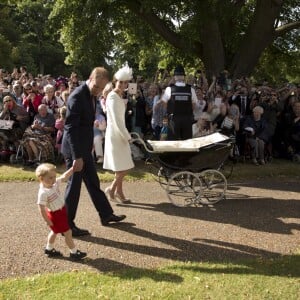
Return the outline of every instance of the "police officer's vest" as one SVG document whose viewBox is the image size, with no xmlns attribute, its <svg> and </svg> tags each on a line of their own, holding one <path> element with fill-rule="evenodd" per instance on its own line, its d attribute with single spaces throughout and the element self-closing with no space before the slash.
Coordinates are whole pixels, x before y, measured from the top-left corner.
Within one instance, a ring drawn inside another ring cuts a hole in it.
<svg viewBox="0 0 300 300">
<path fill-rule="evenodd" d="M 186 84 L 185 86 L 180 86 L 172 85 L 171 88 L 171 97 L 169 101 L 168 102 L 167 108 L 168 114 L 172 114 L 175 116 L 191 116 L 193 112 L 192 105 L 192 99 L 191 86 Z"/>
</svg>

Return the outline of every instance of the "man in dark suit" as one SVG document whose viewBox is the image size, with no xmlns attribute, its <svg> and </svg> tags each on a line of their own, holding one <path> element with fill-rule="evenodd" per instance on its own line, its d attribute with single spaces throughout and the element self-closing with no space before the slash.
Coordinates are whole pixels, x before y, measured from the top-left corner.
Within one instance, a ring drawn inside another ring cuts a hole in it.
<svg viewBox="0 0 300 300">
<path fill-rule="evenodd" d="M 236 104 L 239 108 L 240 114 L 240 118 L 243 119 L 247 116 L 251 115 L 250 102 L 250 100 L 248 96 L 248 92 L 246 87 L 239 87 L 229 101 L 229 104 Z"/>
<path fill-rule="evenodd" d="M 89 79 L 82 85 L 76 88 L 71 94 L 68 99 L 67 106 L 67 111 L 64 131 L 62 145 L 62 152 L 65 158 L 67 169 L 73 166 L 74 175 L 68 180 L 65 196 L 65 200 L 67 211 L 69 224 L 72 231 L 72 236 L 78 236 L 89 235 L 88 231 L 77 227 L 74 222 L 79 201 L 82 179 L 86 186 L 92 201 L 99 215 L 102 225 L 106 226 L 113 222 L 118 222 L 123 220 L 127 216 L 123 215 L 117 216 L 113 214 L 112 208 L 104 193 L 100 188 L 99 178 L 98 178 L 92 153 L 93 143 L 93 126 L 95 118 L 96 102 L 96 97 L 100 95 L 109 79 L 109 75 L 107 70 L 101 67 L 97 67 L 91 73 Z"/>
</svg>

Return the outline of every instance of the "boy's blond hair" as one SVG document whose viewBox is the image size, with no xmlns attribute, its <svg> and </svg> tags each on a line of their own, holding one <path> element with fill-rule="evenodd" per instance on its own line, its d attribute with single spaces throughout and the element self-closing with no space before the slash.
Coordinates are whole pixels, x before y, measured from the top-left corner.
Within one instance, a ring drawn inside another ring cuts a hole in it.
<svg viewBox="0 0 300 300">
<path fill-rule="evenodd" d="M 45 176 L 46 175 L 50 172 L 52 171 L 56 171 L 56 166 L 52 164 L 48 163 L 44 163 L 40 165 L 36 168 L 35 173 L 38 178 L 41 177 Z"/>
</svg>

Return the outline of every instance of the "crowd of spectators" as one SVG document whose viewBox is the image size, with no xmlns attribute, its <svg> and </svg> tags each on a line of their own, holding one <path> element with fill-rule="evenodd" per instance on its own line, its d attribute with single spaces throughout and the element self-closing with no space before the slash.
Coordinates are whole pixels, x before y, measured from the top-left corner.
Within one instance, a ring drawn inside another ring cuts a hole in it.
<svg viewBox="0 0 300 300">
<path fill-rule="evenodd" d="M 186 83 L 191 85 L 195 89 L 198 101 L 194 106 L 194 118 L 193 133 L 194 137 L 203 135 L 218 131 L 231 136 L 235 136 L 238 156 L 243 158 L 249 156 L 254 164 L 263 164 L 274 157 L 290 159 L 300 162 L 300 87 L 289 83 L 279 86 L 274 86 L 265 81 L 260 84 L 253 84 L 249 78 L 230 79 L 230 74 L 225 70 L 208 81 L 203 71 L 198 70 L 193 74 L 186 76 Z M 76 73 L 72 73 L 69 78 L 61 77 L 55 78 L 50 75 L 41 75 L 33 76 L 27 71 L 26 67 L 16 68 L 10 73 L 3 69 L 0 70 L 0 119 L 9 119 L 15 121 L 11 130 L 0 129 L 0 138 L 3 149 L 8 144 L 16 147 L 23 145 L 27 153 L 27 163 L 32 164 L 37 160 L 41 160 L 41 149 L 43 148 L 43 160 L 49 159 L 49 144 L 53 145 L 57 156 L 59 151 L 67 100 L 70 93 L 80 82 Z M 129 90 L 125 96 L 127 103 L 126 116 L 126 125 L 129 131 L 137 132 L 146 139 L 165 140 L 168 121 L 166 107 L 160 99 L 166 87 L 173 83 L 173 79 L 167 70 L 160 69 L 151 80 L 144 80 L 141 76 L 137 76 L 132 82 L 136 84 L 133 92 Z M 105 94 L 98 101 L 95 127 L 96 161 L 102 162 L 103 153 L 101 148 L 105 135 L 105 121 L 103 126 L 98 127 L 105 117 Z M 44 145 L 48 139 L 50 143 Z"/>
<path fill-rule="evenodd" d="M 0 69 L 0 141 L 1 159 L 6 160 L 10 154 L 17 153 L 18 149 L 22 148 L 21 155 L 22 160 L 24 159 L 26 165 L 33 166 L 42 161 L 49 161 L 55 159 L 60 152 L 60 144 L 64 125 L 63 122 L 66 111 L 66 104 L 68 96 L 75 87 L 79 85 L 79 81 L 76 73 L 72 73 L 70 78 L 61 77 L 55 78 L 50 75 L 40 75 L 34 76 L 28 72 L 24 66 L 19 69 L 15 68 L 11 73 L 4 69 Z"/>
</svg>

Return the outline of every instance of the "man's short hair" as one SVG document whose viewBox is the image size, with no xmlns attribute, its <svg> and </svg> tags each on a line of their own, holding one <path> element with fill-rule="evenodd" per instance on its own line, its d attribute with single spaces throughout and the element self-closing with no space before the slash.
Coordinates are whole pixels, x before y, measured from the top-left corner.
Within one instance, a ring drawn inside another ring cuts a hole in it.
<svg viewBox="0 0 300 300">
<path fill-rule="evenodd" d="M 90 75 L 90 78 L 105 78 L 109 79 L 109 72 L 103 67 L 97 67 L 93 69 Z"/>
</svg>

